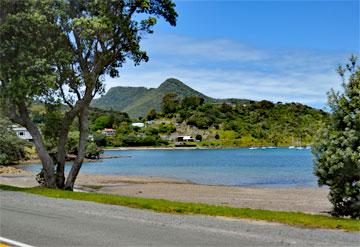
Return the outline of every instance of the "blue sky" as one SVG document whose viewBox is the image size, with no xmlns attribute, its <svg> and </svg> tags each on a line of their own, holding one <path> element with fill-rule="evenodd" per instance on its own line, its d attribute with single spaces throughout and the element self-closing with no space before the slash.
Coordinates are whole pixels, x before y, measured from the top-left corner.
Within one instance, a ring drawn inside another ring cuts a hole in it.
<svg viewBox="0 0 360 247">
<path fill-rule="evenodd" d="M 107 79 L 107 89 L 114 86 L 135 86 L 156 87 L 167 78 L 172 77 L 178 78 L 188 85 L 210 96 L 218 98 L 227 98 L 231 97 L 288 102 L 296 101 L 320 108 L 326 103 L 326 92 L 332 88 L 339 89 L 341 82 L 335 72 L 337 65 L 345 62 L 350 53 L 359 54 L 360 37 L 359 1 L 344 0 L 338 1 L 331 0 L 275 1 L 268 0 L 256 1 L 216 1 L 176 1 L 179 17 L 177 27 L 171 27 L 161 20 L 155 29 L 155 33 L 146 37 L 142 43 L 150 58 L 149 62 L 136 67 L 129 63 L 120 70 L 120 78 Z"/>
</svg>

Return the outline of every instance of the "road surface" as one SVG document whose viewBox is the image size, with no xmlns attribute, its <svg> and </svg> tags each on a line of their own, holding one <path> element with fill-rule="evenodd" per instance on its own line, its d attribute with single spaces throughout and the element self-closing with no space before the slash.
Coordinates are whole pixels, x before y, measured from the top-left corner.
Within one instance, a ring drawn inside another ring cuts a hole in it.
<svg viewBox="0 0 360 247">
<path fill-rule="evenodd" d="M 140 210 L 117 206 L 70 200 L 48 198 L 24 193 L 0 191 L 0 236 L 9 239 L 34 246 L 168 246 L 328 246 L 359 246 L 360 240 L 360 234 L 329 230 L 316 230 L 296 228 L 280 224 L 216 217 L 176 215 L 157 213 L 145 210 Z"/>
</svg>

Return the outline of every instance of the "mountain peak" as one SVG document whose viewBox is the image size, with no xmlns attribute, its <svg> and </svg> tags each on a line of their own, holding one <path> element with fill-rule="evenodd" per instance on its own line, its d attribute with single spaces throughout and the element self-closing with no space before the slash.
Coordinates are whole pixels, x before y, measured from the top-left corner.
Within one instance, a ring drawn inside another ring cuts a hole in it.
<svg viewBox="0 0 360 247">
<path fill-rule="evenodd" d="M 160 88 L 177 87 L 188 87 L 188 86 L 179 80 L 175 78 L 170 78 L 166 79 L 163 83 L 162 82 L 158 88 L 160 89 Z"/>
<path fill-rule="evenodd" d="M 197 91 L 186 85 L 186 84 L 175 78 L 168 78 L 157 88 L 152 88 L 148 89 L 143 87 L 116 87 L 112 88 L 102 97 L 93 101 L 92 106 L 104 109 L 112 109 L 127 112 L 131 117 L 145 116 L 149 110 L 153 108 L 160 112 L 161 109 L 161 103 L 164 96 L 168 93 L 176 93 L 180 99 L 190 96 L 196 96 L 204 98 L 208 102 L 213 102 L 218 100 L 209 97 Z"/>
</svg>

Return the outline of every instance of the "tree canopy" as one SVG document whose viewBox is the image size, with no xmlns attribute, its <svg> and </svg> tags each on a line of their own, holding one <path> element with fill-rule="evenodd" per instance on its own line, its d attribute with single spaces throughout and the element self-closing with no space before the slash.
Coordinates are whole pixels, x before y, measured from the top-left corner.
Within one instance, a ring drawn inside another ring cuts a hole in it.
<svg viewBox="0 0 360 247">
<path fill-rule="evenodd" d="M 33 137 L 35 146 L 44 167 L 45 185 L 49 187 L 54 187 L 72 189 L 86 153 L 86 141 L 88 137 L 88 125 L 89 105 L 94 96 L 103 91 L 104 81 L 105 76 L 119 76 L 119 68 L 128 60 L 133 61 L 135 65 L 148 61 L 147 51 L 142 50 L 140 43 L 144 35 L 153 33 L 153 27 L 156 23 L 157 18 L 163 18 L 171 25 L 175 25 L 177 16 L 174 3 L 169 0 L 122 0 L 116 1 L 106 0 L 102 1 L 92 0 L 26 0 L 22 1 L 2 0 L 1 4 L 0 27 L 0 84 L 0 97 L 4 110 L 11 120 L 27 128 Z M 50 156 L 44 144 L 43 138 L 37 126 L 29 117 L 29 106 L 35 101 L 40 101 L 49 104 L 66 104 L 68 108 L 62 119 L 57 142 L 57 154 L 55 160 Z M 78 118 L 80 135 L 78 146 L 78 154 L 65 184 L 64 166 L 69 129 L 75 118 Z"/>
</svg>

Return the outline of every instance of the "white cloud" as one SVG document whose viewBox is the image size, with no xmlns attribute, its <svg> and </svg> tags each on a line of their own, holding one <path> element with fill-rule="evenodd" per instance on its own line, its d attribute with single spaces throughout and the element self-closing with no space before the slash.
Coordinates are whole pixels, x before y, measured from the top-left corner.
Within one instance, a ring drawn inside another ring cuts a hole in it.
<svg viewBox="0 0 360 247">
<path fill-rule="evenodd" d="M 196 39 L 175 35 L 158 35 L 144 41 L 144 47 L 149 53 L 150 61 L 135 68 L 130 62 L 120 70 L 120 78 L 106 80 L 107 89 L 114 86 L 135 86 L 156 87 L 167 78 L 172 77 L 177 78 L 197 90 L 214 98 L 228 98 L 232 97 L 258 100 L 265 99 L 276 101 L 290 102 L 294 101 L 314 105 L 323 105 L 326 101 L 326 92 L 333 88 L 339 89 L 340 81 L 335 71 L 337 64 L 343 62 L 348 55 L 342 53 L 304 50 L 300 51 L 265 49 L 258 49 L 233 40 L 220 39 L 212 40 Z"/>
</svg>

